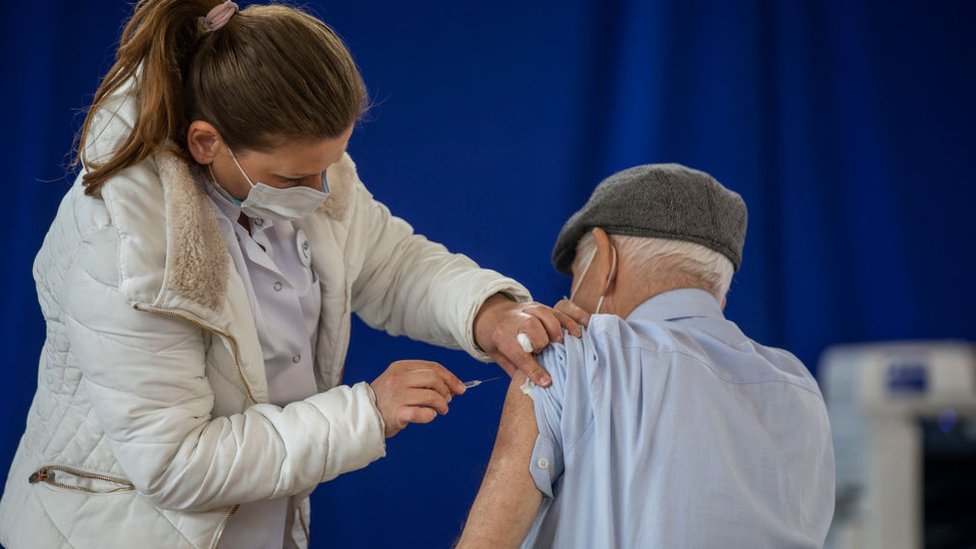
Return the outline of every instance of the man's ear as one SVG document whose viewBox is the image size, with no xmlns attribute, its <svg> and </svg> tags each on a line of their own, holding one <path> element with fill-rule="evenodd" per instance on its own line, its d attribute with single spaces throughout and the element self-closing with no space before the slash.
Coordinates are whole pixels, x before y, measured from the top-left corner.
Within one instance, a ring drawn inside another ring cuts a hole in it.
<svg viewBox="0 0 976 549">
<path fill-rule="evenodd" d="M 221 140 L 220 135 L 214 126 L 207 122 L 199 120 L 194 120 L 190 125 L 187 132 L 187 147 L 190 154 L 198 164 L 205 165 L 211 164 L 216 156 Z"/>
<path fill-rule="evenodd" d="M 606 293 L 613 283 L 616 269 L 616 251 L 610 241 L 609 236 L 602 228 L 597 227 L 593 229 L 593 236 L 597 251 L 592 268 L 596 271 L 592 276 L 596 277 L 601 283 L 601 293 Z"/>
</svg>

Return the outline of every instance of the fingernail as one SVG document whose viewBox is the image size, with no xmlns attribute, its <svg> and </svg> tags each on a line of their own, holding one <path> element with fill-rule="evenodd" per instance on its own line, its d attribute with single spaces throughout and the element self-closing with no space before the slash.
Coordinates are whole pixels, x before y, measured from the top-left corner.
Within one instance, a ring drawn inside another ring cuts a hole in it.
<svg viewBox="0 0 976 549">
<path fill-rule="evenodd" d="M 459 394 L 463 394 L 466 391 L 467 387 L 463 384 L 459 384 L 457 387 L 457 391 L 459 391 Z"/>
<path fill-rule="evenodd" d="M 547 387 L 551 385 L 552 381 L 550 376 L 546 375 L 542 377 L 541 377 L 539 381 L 539 385 L 545 387 Z"/>
</svg>

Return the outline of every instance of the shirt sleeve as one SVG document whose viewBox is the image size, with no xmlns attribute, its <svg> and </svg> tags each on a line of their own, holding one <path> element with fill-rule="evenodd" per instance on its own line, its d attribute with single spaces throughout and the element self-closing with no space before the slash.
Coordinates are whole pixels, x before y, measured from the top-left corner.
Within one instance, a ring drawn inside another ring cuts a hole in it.
<svg viewBox="0 0 976 549">
<path fill-rule="evenodd" d="M 565 333 L 564 343 L 554 343 L 538 356 L 539 362 L 549 372 L 553 383 L 548 389 L 532 385 L 528 393 L 533 398 L 535 414 L 539 434 L 536 440 L 529 466 L 530 471 L 537 488 L 548 497 L 553 497 L 558 488 L 557 483 L 564 469 L 566 451 L 570 450 L 591 422 L 592 414 L 590 405 L 574 406 L 568 411 L 564 411 L 564 402 L 588 403 L 589 393 L 582 362 L 578 359 L 584 355 L 582 341 Z"/>
</svg>

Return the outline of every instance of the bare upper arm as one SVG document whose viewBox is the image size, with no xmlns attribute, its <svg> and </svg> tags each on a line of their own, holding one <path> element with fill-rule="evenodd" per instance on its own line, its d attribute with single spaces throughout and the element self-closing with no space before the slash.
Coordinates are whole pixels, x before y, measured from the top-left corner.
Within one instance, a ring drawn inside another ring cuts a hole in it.
<svg viewBox="0 0 976 549">
<path fill-rule="evenodd" d="M 523 374 L 516 374 L 509 387 L 493 452 L 481 487 L 471 510 L 458 547 L 469 549 L 518 547 L 528 532 L 541 504 L 542 494 L 536 487 L 529 470 L 529 465 L 538 432 L 532 398 L 520 389 L 526 378 Z"/>
<path fill-rule="evenodd" d="M 531 397 L 522 391 L 521 387 L 526 382 L 526 376 L 519 371 L 513 378 L 508 389 L 492 456 L 493 462 L 495 457 L 524 457 L 526 475 L 528 470 L 528 461 L 531 455 L 535 440 L 539 433 L 537 425 L 533 401 Z"/>
</svg>

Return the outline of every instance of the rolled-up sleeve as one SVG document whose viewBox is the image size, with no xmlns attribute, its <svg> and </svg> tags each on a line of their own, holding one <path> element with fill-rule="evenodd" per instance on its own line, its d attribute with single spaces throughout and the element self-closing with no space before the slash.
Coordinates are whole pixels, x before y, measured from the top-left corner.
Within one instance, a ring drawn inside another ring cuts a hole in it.
<svg viewBox="0 0 976 549">
<path fill-rule="evenodd" d="M 582 357 L 582 341 L 566 334 L 564 343 L 554 343 L 538 356 L 539 362 L 549 372 L 553 384 L 547 388 L 532 386 L 530 394 L 534 402 L 534 408 L 539 435 L 536 440 L 529 466 L 532 477 L 538 489 L 548 497 L 554 497 L 557 490 L 557 482 L 564 471 L 566 450 L 573 445 L 591 421 L 589 406 L 582 406 L 577 409 L 576 404 L 582 404 L 588 390 L 582 365 L 572 357 Z M 563 413 L 566 402 L 574 402 L 572 413 Z"/>
</svg>

